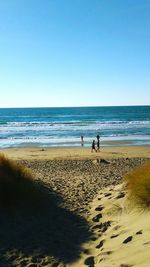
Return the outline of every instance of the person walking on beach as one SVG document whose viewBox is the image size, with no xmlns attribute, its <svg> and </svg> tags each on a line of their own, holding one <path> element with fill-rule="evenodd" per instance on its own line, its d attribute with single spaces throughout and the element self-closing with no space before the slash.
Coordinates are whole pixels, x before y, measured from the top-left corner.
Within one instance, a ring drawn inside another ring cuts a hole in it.
<svg viewBox="0 0 150 267">
<path fill-rule="evenodd" d="M 100 150 L 100 136 L 98 135 L 96 136 L 97 140 L 97 152 L 101 151 Z"/>
<path fill-rule="evenodd" d="M 93 140 L 92 143 L 92 147 L 91 152 L 95 151 L 96 153 L 97 151 L 95 147 L 95 140 Z"/>
<path fill-rule="evenodd" d="M 83 136 L 81 136 L 81 146 L 83 146 L 84 145 Z"/>
</svg>

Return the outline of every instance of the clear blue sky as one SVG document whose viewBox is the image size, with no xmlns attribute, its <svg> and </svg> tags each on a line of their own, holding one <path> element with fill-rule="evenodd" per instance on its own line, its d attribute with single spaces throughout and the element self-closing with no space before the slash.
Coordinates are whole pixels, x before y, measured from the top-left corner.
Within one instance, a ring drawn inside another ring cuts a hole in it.
<svg viewBox="0 0 150 267">
<path fill-rule="evenodd" d="M 47 106 L 51 107 L 56 106 L 94 106 L 117 105 L 150 105 L 150 0 L 32 0 L 0 0 L 0 107 L 26 107 Z"/>
</svg>

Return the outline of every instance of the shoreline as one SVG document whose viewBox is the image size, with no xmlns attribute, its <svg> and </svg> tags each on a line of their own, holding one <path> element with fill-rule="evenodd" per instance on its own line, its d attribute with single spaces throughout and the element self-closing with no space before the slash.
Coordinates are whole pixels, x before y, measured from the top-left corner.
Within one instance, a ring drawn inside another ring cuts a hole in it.
<svg viewBox="0 0 150 267">
<path fill-rule="evenodd" d="M 91 146 L 92 140 L 95 138 L 91 138 L 91 140 L 85 140 L 84 138 L 83 147 L 81 144 L 81 140 L 71 141 L 71 140 L 66 142 L 64 141 L 60 141 L 60 140 L 56 142 L 51 142 L 51 140 L 47 140 L 46 143 L 44 140 L 37 142 L 39 141 L 34 142 L 28 141 L 29 142 L 24 141 L 22 142 L 21 140 L 15 141 L 15 143 L 11 140 L 9 143 L 5 142 L 5 140 L 1 139 L 0 145 L 1 143 L 0 149 L 19 148 L 29 148 L 27 147 L 34 148 L 57 148 L 76 147 L 80 148 L 81 147 L 90 148 Z M 130 137 L 129 139 L 124 137 L 123 139 L 121 138 L 115 139 L 111 138 L 107 140 L 103 139 L 100 140 L 100 146 L 102 147 L 106 147 L 113 146 L 111 147 L 126 146 L 150 146 L 150 139 L 148 135 L 146 138 L 136 138 Z"/>
<path fill-rule="evenodd" d="M 95 152 L 91 153 L 91 148 L 83 147 L 67 147 L 45 148 L 34 147 L 14 148 L 6 148 L 0 149 L 0 152 L 10 158 L 17 160 L 25 159 L 28 160 L 44 160 L 65 159 L 85 159 L 112 158 L 133 158 L 137 157 L 150 158 L 150 146 L 111 146 L 107 147 L 100 147 L 100 152 Z"/>
</svg>

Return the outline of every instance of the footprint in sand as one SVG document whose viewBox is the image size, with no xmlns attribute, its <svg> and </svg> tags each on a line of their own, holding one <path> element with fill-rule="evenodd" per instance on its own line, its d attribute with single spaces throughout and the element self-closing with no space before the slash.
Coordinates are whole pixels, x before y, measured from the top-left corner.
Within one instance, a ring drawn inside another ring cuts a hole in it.
<svg viewBox="0 0 150 267">
<path fill-rule="evenodd" d="M 102 252 L 98 255 L 104 256 L 103 257 L 99 259 L 99 263 L 103 261 L 104 260 L 106 260 L 107 256 L 108 256 L 114 252 L 112 251 L 104 251 L 106 252 Z"/>
<path fill-rule="evenodd" d="M 91 239 L 92 241 L 96 241 L 97 239 L 97 237 L 92 237 Z"/>
<path fill-rule="evenodd" d="M 105 193 L 104 196 L 107 197 L 113 195 L 110 193 Z"/>
<path fill-rule="evenodd" d="M 142 232 L 142 230 L 138 230 L 140 231 L 136 232 L 136 235 L 144 234 Z"/>
<path fill-rule="evenodd" d="M 84 249 L 84 254 L 89 255 L 90 253 L 89 249 Z"/>
<path fill-rule="evenodd" d="M 94 258 L 95 257 L 91 256 L 87 258 L 86 258 L 84 262 L 84 264 L 90 267 L 94 267 Z"/>
<path fill-rule="evenodd" d="M 118 234 L 114 235 L 113 234 L 110 238 L 112 239 L 118 237 L 120 235 Z"/>
<path fill-rule="evenodd" d="M 103 223 L 101 223 L 92 227 L 92 230 L 97 229 L 101 232 L 103 233 L 104 232 L 108 229 L 108 227 L 112 226 L 111 225 L 111 221 L 107 221 Z"/>
<path fill-rule="evenodd" d="M 113 251 L 104 251 L 106 252 L 102 252 L 101 255 L 105 256 L 109 255 L 113 253 Z"/>
<path fill-rule="evenodd" d="M 119 199 L 124 197 L 125 195 L 125 193 L 124 192 L 120 192 L 117 196 L 116 199 Z"/>
<path fill-rule="evenodd" d="M 150 244 L 149 240 L 148 242 L 143 243 L 143 245 L 149 245 Z"/>
<path fill-rule="evenodd" d="M 126 264 L 122 264 L 118 267 L 132 267 L 133 265 Z"/>
<path fill-rule="evenodd" d="M 129 242 L 132 242 L 130 241 L 134 238 L 131 236 L 130 236 L 124 240 L 123 243 L 126 244 Z"/>
<path fill-rule="evenodd" d="M 107 231 L 107 230 L 111 225 L 111 221 L 108 221 L 101 224 L 101 231 L 103 232 Z"/>
<path fill-rule="evenodd" d="M 101 240 L 100 243 L 95 247 L 98 249 L 104 246 L 102 245 L 104 244 L 105 240 Z"/>
<path fill-rule="evenodd" d="M 117 225 L 112 229 L 116 231 L 117 230 L 122 226 L 119 225 Z"/>
<path fill-rule="evenodd" d="M 91 219 L 95 222 L 100 222 L 98 221 L 102 218 L 102 214 L 101 213 L 99 214 L 92 218 L 94 219 Z"/>
<path fill-rule="evenodd" d="M 95 210 L 96 211 L 101 211 L 105 208 L 101 205 L 100 205 L 96 207 Z"/>
</svg>

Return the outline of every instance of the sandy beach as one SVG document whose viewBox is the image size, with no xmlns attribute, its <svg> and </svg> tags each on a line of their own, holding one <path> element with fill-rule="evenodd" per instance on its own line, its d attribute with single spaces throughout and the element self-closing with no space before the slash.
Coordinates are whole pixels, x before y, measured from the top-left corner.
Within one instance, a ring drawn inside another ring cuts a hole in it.
<svg viewBox="0 0 150 267">
<path fill-rule="evenodd" d="M 1 266 L 36 267 L 44 266 L 51 267 L 81 267 L 85 266 L 94 267 L 127 267 L 131 266 L 140 267 L 148 267 L 150 259 L 148 254 L 149 246 L 149 230 L 150 214 L 144 211 L 140 212 L 136 210 L 129 210 L 126 204 L 126 193 L 123 183 L 123 177 L 137 166 L 140 166 L 150 158 L 150 146 L 144 147 L 102 147 L 99 153 L 91 153 L 91 148 L 53 148 L 49 149 L 31 148 L 20 148 L 2 149 L 0 152 L 31 169 L 35 182 L 40 186 L 41 190 L 45 190 L 50 197 L 48 209 L 44 210 L 37 214 L 31 214 L 25 217 L 14 212 L 10 214 L 3 210 L 0 215 L 1 221 L 0 237 L 1 241 L 0 256 Z"/>
<path fill-rule="evenodd" d="M 49 0 L 37 1 L 1 0 L 0 5 L 0 86 L 1 90 L 0 101 L 0 267 L 150 267 L 150 92 L 150 46 L 150 0 L 132 1 Z"/>
<path fill-rule="evenodd" d="M 58 159 L 86 159 L 107 158 L 114 158 L 139 157 L 150 158 L 150 146 L 117 146 L 118 143 L 116 143 L 116 146 L 101 147 L 99 153 L 95 152 L 91 153 L 91 148 L 79 147 L 71 147 L 57 148 L 59 147 L 53 148 L 42 148 L 34 147 L 36 148 L 31 147 L 19 148 L 12 148 L 0 149 L 0 153 L 3 153 L 16 160 L 29 159 L 49 160 Z"/>
</svg>

